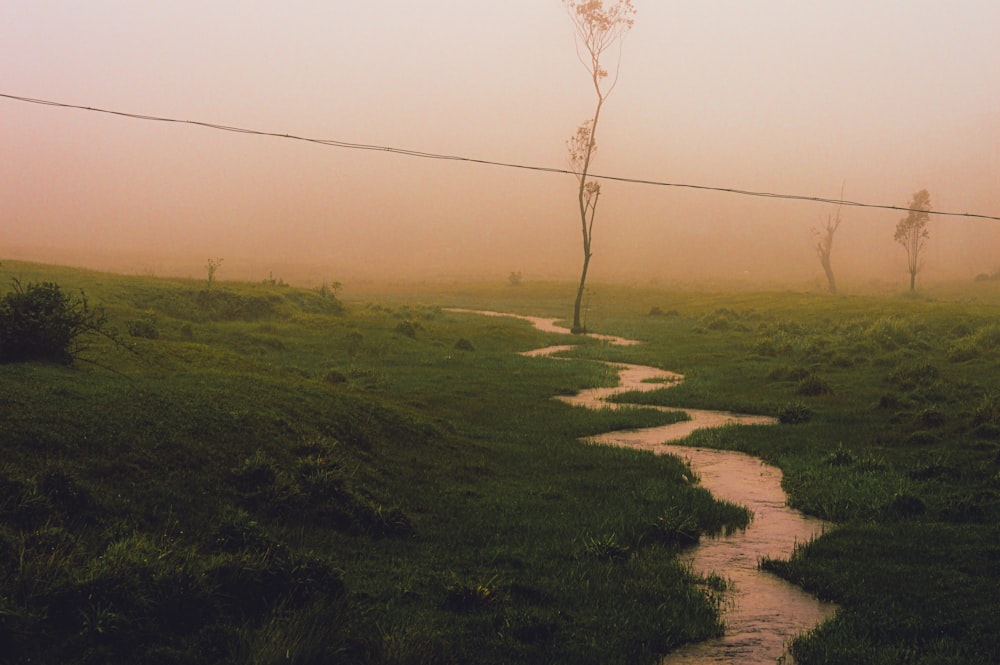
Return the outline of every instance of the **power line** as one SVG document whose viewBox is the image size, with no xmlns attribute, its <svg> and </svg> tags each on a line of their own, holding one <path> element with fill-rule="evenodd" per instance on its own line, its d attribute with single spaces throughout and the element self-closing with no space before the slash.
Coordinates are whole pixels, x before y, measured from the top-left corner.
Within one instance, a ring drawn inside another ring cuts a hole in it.
<svg viewBox="0 0 1000 665">
<path fill-rule="evenodd" d="M 201 121 L 154 116 L 18 96 L 0 93 L 0 98 L 48 106 L 81 110 L 147 121 L 193 125 L 216 130 L 301 141 L 346 149 L 376 151 L 427 159 L 454 161 L 557 174 L 577 175 L 574 171 L 558 168 L 497 161 L 484 159 L 427 152 L 388 146 L 347 142 L 330 139 L 320 139 L 290 134 L 244 128 Z M 733 188 L 604 175 L 591 173 L 590 178 L 642 185 L 717 192 L 745 196 L 791 200 L 865 208 L 869 208 L 908 212 L 914 209 L 902 206 L 869 203 L 813 196 L 756 191 Z M 1000 221 L 1000 216 L 982 214 L 939 211 L 920 211 L 934 215 L 982 219 Z"/>
</svg>

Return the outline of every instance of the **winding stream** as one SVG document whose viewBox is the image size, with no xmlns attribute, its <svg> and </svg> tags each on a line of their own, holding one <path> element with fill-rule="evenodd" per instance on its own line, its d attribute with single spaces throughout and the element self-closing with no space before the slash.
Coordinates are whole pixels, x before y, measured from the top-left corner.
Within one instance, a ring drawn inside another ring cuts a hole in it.
<svg viewBox="0 0 1000 665">
<path fill-rule="evenodd" d="M 585 439 L 590 443 L 630 447 L 683 457 L 698 476 L 700 484 L 718 498 L 748 506 L 755 516 L 748 529 L 726 536 L 702 538 L 699 544 L 681 554 L 696 572 L 719 574 L 731 582 L 724 609 L 725 634 L 721 637 L 685 647 L 666 656 L 662 665 L 725 663 L 758 664 L 792 661 L 785 648 L 791 639 L 834 615 L 836 605 L 819 601 L 796 586 L 757 568 L 760 557 L 789 557 L 796 543 L 809 541 L 831 525 L 786 507 L 780 470 L 744 453 L 673 445 L 697 429 L 737 424 L 744 425 L 775 424 L 774 418 L 703 410 L 681 409 L 691 416 L 688 421 L 645 429 L 610 432 Z M 624 392 L 657 390 L 681 382 L 684 376 L 653 367 L 607 362 L 618 371 L 619 381 L 617 387 L 586 390 L 572 397 L 556 397 L 570 404 L 588 408 L 618 408 L 625 405 L 604 401 L 610 396 Z M 458 309 L 450 311 L 519 318 L 530 322 L 540 331 L 567 334 L 570 330 L 555 325 L 555 319 Z M 556 345 L 523 353 L 529 357 L 545 357 L 570 349 L 572 345 Z M 618 337 L 591 335 L 613 345 L 631 345 L 639 342 Z"/>
</svg>

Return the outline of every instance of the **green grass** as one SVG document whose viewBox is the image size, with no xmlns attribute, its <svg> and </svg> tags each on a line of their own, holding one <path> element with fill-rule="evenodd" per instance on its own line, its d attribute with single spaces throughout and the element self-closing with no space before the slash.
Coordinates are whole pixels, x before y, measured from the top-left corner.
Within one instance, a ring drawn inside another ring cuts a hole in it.
<svg viewBox="0 0 1000 665">
<path fill-rule="evenodd" d="M 789 561 L 767 560 L 762 565 L 843 606 L 835 619 L 793 643 L 799 663 L 991 663 L 1000 661 L 1000 634 L 993 618 L 1000 615 L 1000 373 L 998 334 L 1000 291 L 992 282 L 940 286 L 920 294 L 828 296 L 824 294 L 711 292 L 602 285 L 595 288 L 588 326 L 593 330 L 640 339 L 646 344 L 630 348 L 584 346 L 573 355 L 646 364 L 684 373 L 685 383 L 670 389 L 619 397 L 620 401 L 672 407 L 706 407 L 778 416 L 789 423 L 772 428 L 728 428 L 694 433 L 688 444 L 742 450 L 781 466 L 791 506 L 838 523 L 838 529 L 799 549 Z M 537 314 L 557 315 L 562 311 L 552 299 L 553 285 L 542 285 Z M 508 309 L 526 312 L 527 286 L 510 290 Z M 472 298 L 468 292 L 440 292 L 440 302 L 460 304 Z M 500 288 L 483 286 L 482 293 L 499 299 Z"/>
<path fill-rule="evenodd" d="M 611 347 L 578 337 L 571 362 L 521 357 L 516 352 L 563 341 L 514 320 L 448 313 L 448 306 L 566 317 L 574 288 L 566 284 L 424 286 L 345 292 L 343 303 L 318 292 L 275 285 L 216 283 L 207 297 L 204 282 L 129 277 L 4 261 L 3 273 L 84 289 L 92 304 L 102 304 L 135 354 L 96 339 L 85 360 L 71 367 L 37 364 L 0 366 L 0 640 L 15 661 L 52 662 L 650 663 L 677 645 L 717 633 L 718 580 L 698 580 L 676 563 L 676 552 L 701 535 L 739 527 L 747 513 L 687 484 L 679 459 L 579 444 L 575 438 L 609 429 L 667 422 L 671 415 L 649 410 L 586 412 L 549 398 L 612 382 L 611 372 L 588 358 L 647 364 L 685 374 L 684 384 L 640 396 L 644 404 L 722 409 L 781 416 L 786 425 L 699 431 L 688 443 L 750 452 L 780 466 L 792 506 L 839 523 L 835 530 L 764 566 L 842 606 L 838 616 L 793 644 L 798 663 L 987 663 L 1000 661 L 1000 526 L 1000 288 L 992 282 L 943 286 L 916 296 L 726 292 L 597 285 L 590 300 L 589 329 L 644 340 L 639 347 Z"/>
<path fill-rule="evenodd" d="M 701 535 L 745 525 L 747 513 L 684 481 L 691 471 L 678 459 L 579 444 L 576 438 L 610 429 L 669 423 L 676 415 L 640 409 L 591 412 L 571 408 L 550 397 L 612 382 L 608 368 L 588 362 L 524 358 L 516 353 L 554 341 L 519 321 L 444 313 L 439 306 L 378 299 L 341 303 L 328 294 L 267 284 L 204 283 L 114 275 L 4 261 L 3 274 L 58 282 L 69 293 L 83 288 L 92 304 L 103 306 L 128 350 L 99 337 L 73 366 L 33 363 L 0 365 L 0 627 L 1 661 L 49 663 L 275 663 L 654 662 L 660 652 L 719 632 L 717 596 L 675 561 L 675 553 Z M 615 557 L 595 542 L 622 548 Z"/>
</svg>

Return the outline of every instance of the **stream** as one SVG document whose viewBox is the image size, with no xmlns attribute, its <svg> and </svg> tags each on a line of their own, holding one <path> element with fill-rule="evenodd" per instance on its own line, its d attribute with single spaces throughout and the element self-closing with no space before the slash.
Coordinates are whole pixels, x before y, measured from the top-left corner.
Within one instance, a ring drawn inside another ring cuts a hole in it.
<svg viewBox="0 0 1000 665">
<path fill-rule="evenodd" d="M 610 432 L 585 439 L 588 443 L 629 447 L 664 454 L 675 454 L 687 461 L 703 486 L 716 497 L 743 505 L 753 510 L 753 519 L 748 529 L 725 536 L 703 537 L 700 542 L 680 555 L 697 573 L 721 575 L 731 583 L 723 606 L 724 636 L 689 645 L 666 656 L 662 665 L 680 665 L 720 663 L 758 664 L 793 661 L 786 648 L 793 637 L 832 617 L 838 607 L 818 600 L 795 586 L 757 567 L 760 557 L 788 558 L 797 543 L 807 542 L 833 525 L 788 508 L 782 487 L 780 470 L 744 453 L 675 445 L 696 429 L 732 425 L 771 425 L 777 422 L 774 418 L 705 410 L 665 409 L 686 411 L 691 420 L 645 429 Z M 605 401 L 610 396 L 624 392 L 656 390 L 682 382 L 682 375 L 652 367 L 608 362 L 618 373 L 619 381 L 616 387 L 585 390 L 573 396 L 556 398 L 572 405 L 597 409 L 629 406 Z M 544 332 L 567 334 L 571 331 L 556 325 L 554 319 L 471 310 L 454 309 L 450 311 L 525 319 Z M 530 357 L 547 357 L 571 349 L 573 345 L 556 345 L 523 353 Z M 640 342 L 606 335 L 588 335 L 614 345 L 632 345 Z"/>
</svg>

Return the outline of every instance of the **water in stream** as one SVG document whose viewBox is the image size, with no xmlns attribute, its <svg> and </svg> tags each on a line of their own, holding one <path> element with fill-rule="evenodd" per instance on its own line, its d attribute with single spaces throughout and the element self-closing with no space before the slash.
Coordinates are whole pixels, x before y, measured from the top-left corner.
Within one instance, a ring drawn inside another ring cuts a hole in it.
<svg viewBox="0 0 1000 665">
<path fill-rule="evenodd" d="M 750 425 L 775 424 L 774 418 L 713 411 L 683 409 L 692 419 L 680 423 L 637 430 L 611 432 L 586 439 L 590 443 L 623 446 L 677 455 L 687 460 L 702 485 L 716 497 L 744 505 L 753 511 L 754 518 L 748 529 L 728 536 L 706 538 L 682 555 L 696 572 L 718 574 L 732 582 L 724 611 L 725 634 L 718 638 L 685 647 L 665 657 L 663 665 L 726 663 L 753 664 L 791 662 L 785 648 L 791 639 L 832 616 L 837 606 L 820 601 L 790 583 L 757 568 L 760 557 L 789 557 L 796 543 L 808 541 L 830 525 L 786 507 L 780 470 L 744 453 L 675 445 L 695 429 L 735 424 Z M 656 390 L 683 381 L 682 375 L 651 367 L 608 362 L 619 372 L 619 386 L 587 390 L 571 397 L 557 397 L 570 404 L 590 408 L 617 408 L 617 404 L 604 401 L 610 396 L 623 392 Z M 568 329 L 555 326 L 555 320 L 515 315 L 546 332 L 569 333 Z M 528 356 L 543 357 L 571 349 L 571 345 L 558 345 L 524 353 Z M 636 344 L 632 340 L 602 335 L 601 339 L 612 344 Z M 490 312 L 475 312 L 495 316 L 516 316 Z"/>
</svg>

